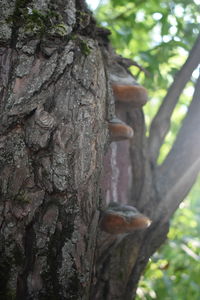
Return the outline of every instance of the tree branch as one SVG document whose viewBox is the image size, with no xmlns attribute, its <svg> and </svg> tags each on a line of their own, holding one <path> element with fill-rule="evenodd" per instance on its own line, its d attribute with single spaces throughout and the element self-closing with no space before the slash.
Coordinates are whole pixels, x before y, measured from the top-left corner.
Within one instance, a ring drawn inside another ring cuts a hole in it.
<svg viewBox="0 0 200 300">
<path fill-rule="evenodd" d="M 164 99 L 157 113 L 152 122 L 150 130 L 149 143 L 149 151 L 150 159 L 155 162 L 159 154 L 159 150 L 170 127 L 170 122 L 171 116 L 181 94 L 185 86 L 190 79 L 193 71 L 198 65 L 200 61 L 200 35 L 199 35 L 185 63 L 180 70 L 176 75 L 174 81 L 169 89 L 167 94 Z"/>
<path fill-rule="evenodd" d="M 170 216 L 171 216 L 180 203 L 188 193 L 195 181 L 198 174 L 200 170 L 200 75 L 197 81 L 195 90 L 192 101 L 187 114 L 184 120 L 176 140 L 170 152 L 164 162 L 158 170 L 158 184 L 157 186 L 159 195 L 162 199 L 159 211 L 162 209 L 167 208 L 167 212 L 165 211 L 166 220 Z"/>
</svg>

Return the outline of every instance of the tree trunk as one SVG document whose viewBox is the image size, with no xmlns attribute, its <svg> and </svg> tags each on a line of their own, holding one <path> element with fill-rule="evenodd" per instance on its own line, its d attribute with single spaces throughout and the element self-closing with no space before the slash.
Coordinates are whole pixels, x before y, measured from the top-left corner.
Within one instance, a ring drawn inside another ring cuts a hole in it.
<svg viewBox="0 0 200 300">
<path fill-rule="evenodd" d="M 1 299 L 61 299 L 88 299 L 96 242 L 99 214 L 99 179 L 104 151 L 108 133 L 106 118 L 111 108 L 107 98 L 106 80 L 102 55 L 97 40 L 81 34 L 81 30 L 91 22 L 88 14 L 88 24 L 82 26 L 78 24 L 76 15 L 82 8 L 73 1 L 55 2 L 56 10 L 60 18 L 67 20 L 67 36 L 53 35 L 46 32 L 39 38 L 41 27 L 36 34 L 25 31 L 25 24 L 18 28 L 17 11 L 20 7 L 22 11 L 20 18 L 24 17 L 26 7 L 33 8 L 31 1 L 25 3 L 13 2 L 13 8 L 7 7 L 7 0 L 3 5 L 6 16 L 14 13 L 13 22 L 3 24 L 10 35 L 1 37 L 1 156 L 1 170 L 0 174 L 1 192 L 0 210 L 1 214 Z M 33 6 L 45 16 L 47 8 L 51 9 L 46 0 L 41 8 L 39 2 Z M 87 17 L 87 12 L 83 12 Z"/>
<path fill-rule="evenodd" d="M 0 35 L 0 129 L 0 229 L 0 295 L 2 299 L 75 299 L 132 299 L 139 279 L 150 257 L 166 238 L 169 218 L 192 185 L 199 170 L 199 157 L 195 152 L 189 166 L 179 172 L 184 175 L 188 169 L 192 171 L 192 178 L 181 194 L 177 196 L 171 210 L 163 206 L 163 190 L 167 200 L 168 194 L 166 188 L 172 190 L 172 178 L 165 164 L 160 169 L 149 157 L 148 141 L 145 135 L 145 127 L 143 113 L 140 108 L 127 109 L 120 105 L 116 105 L 116 114 L 134 129 L 134 140 L 110 143 L 108 121 L 114 118 L 115 114 L 114 100 L 109 77 L 110 57 L 116 57 L 109 48 L 107 40 L 108 31 L 99 29 L 82 1 L 48 1 L 14 0 L 9 2 L 3 0 L 0 15 L 2 29 Z M 133 232 L 127 235 L 111 235 L 100 230 L 101 213 L 111 201 L 135 206 L 153 221 L 149 229 Z M 193 121 L 198 120 L 197 109 L 189 113 L 194 116 Z M 178 150 L 184 135 L 177 142 Z M 168 175 L 167 186 L 162 183 Z"/>
</svg>

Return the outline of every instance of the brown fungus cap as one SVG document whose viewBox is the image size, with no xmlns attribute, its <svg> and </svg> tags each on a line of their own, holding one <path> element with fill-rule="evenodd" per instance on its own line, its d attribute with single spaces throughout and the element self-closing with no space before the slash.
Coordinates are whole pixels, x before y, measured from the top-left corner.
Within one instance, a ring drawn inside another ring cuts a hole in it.
<svg viewBox="0 0 200 300">
<path fill-rule="evenodd" d="M 108 124 L 109 131 L 110 135 L 112 141 L 118 141 L 127 139 L 131 139 L 133 137 L 134 133 L 132 128 L 120 120 L 116 118 L 110 120 Z"/>
<path fill-rule="evenodd" d="M 131 85 L 113 84 L 112 87 L 115 100 L 115 101 L 125 105 L 131 106 L 137 108 L 138 108 L 146 104 L 147 100 L 148 100 L 147 91 L 144 87 L 138 85 L 132 86 L 134 85 Z"/>
<path fill-rule="evenodd" d="M 130 233 L 137 229 L 144 229 L 150 226 L 151 222 L 151 220 L 147 217 L 141 213 L 134 207 L 126 205 L 120 205 L 116 203 L 112 204 L 110 204 L 108 208 L 103 212 L 100 224 L 101 229 L 106 232 L 111 234 L 115 234 Z"/>
</svg>

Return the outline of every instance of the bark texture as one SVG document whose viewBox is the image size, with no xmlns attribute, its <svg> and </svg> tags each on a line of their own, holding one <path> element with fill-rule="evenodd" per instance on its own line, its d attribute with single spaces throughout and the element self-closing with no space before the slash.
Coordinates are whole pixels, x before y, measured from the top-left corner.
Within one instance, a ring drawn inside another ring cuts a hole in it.
<svg viewBox="0 0 200 300">
<path fill-rule="evenodd" d="M 200 168 L 200 146 L 199 141 L 190 155 L 190 145 L 198 139 L 200 114 L 199 103 L 199 82 L 189 111 L 176 142 L 162 166 L 158 167 L 149 152 L 153 146 L 153 140 L 146 138 L 143 111 L 138 108 L 128 109 L 116 104 L 116 115 L 128 124 L 134 129 L 134 138 L 130 140 L 110 143 L 107 122 L 115 116 L 114 100 L 109 79 L 110 66 L 115 62 L 124 64 L 109 48 L 107 40 L 108 31 L 97 28 L 94 19 L 81 0 L 57 1 L 21 0 L 3 1 L 0 16 L 0 103 L 0 293 L 0 298 L 7 300 L 14 299 L 53 299 L 96 299 L 103 300 L 132 299 L 136 290 L 138 281 L 150 257 L 166 238 L 169 219 L 194 182 Z M 114 236 L 103 232 L 99 229 L 100 212 L 112 201 L 135 206 L 153 221 L 150 228 L 127 235 Z M 186 134 L 191 138 L 181 156 L 178 155 L 185 145 Z M 174 162 L 179 157 L 178 168 Z M 128 72 L 125 66 L 123 72 Z"/>
<path fill-rule="evenodd" d="M 4 21 L 1 39 L 1 106 L 0 169 L 0 224 L 1 228 L 0 245 L 1 258 L 0 279 L 0 293 L 2 299 L 88 299 L 96 242 L 96 231 L 98 227 L 99 211 L 99 179 L 103 156 L 108 133 L 106 120 L 113 107 L 108 102 L 107 84 L 103 57 L 97 40 L 82 34 L 82 30 L 92 23 L 90 15 L 77 1 L 51 1 L 14 1 L 9 4 L 5 0 L 0 18 Z M 41 28 L 35 33 L 26 31 L 25 14 L 33 8 L 44 15 L 47 9 L 55 10 L 66 24 L 67 32 L 63 35 L 40 32 Z M 6 21 L 8 16 L 12 16 L 11 23 Z M 86 24 L 79 24 L 87 18 Z M 81 20 L 81 12 L 85 18 Z"/>
</svg>

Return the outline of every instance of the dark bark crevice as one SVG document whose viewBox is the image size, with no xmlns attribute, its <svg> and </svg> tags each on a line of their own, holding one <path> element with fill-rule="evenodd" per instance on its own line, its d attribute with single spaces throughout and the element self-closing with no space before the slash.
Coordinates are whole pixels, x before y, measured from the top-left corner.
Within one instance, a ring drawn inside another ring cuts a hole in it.
<svg viewBox="0 0 200 300">
<path fill-rule="evenodd" d="M 27 277 L 32 270 L 35 261 L 36 243 L 36 238 L 33 226 L 33 222 L 27 226 L 25 230 L 24 245 L 24 269 L 21 274 L 18 275 L 17 282 L 16 300 L 23 299 L 28 299 Z"/>
</svg>

